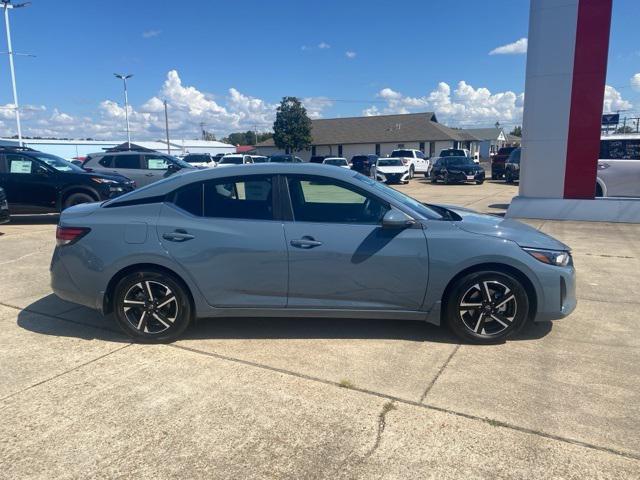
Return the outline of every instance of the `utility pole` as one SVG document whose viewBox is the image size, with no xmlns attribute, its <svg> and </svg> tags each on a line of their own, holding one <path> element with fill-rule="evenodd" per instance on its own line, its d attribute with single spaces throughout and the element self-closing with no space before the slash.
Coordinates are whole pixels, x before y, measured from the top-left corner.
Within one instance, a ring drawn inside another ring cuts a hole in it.
<svg viewBox="0 0 640 480">
<path fill-rule="evenodd" d="M 11 4 L 11 0 L 2 0 L 4 11 L 8 52 L 13 93 L 16 121 L 19 146 L 23 146 L 21 127 L 19 106 L 14 65 L 14 53 L 12 48 L 9 17 L 9 10 L 15 8 L 21 8 L 29 5 L 30 2 L 19 4 Z"/>
<path fill-rule="evenodd" d="M 125 113 L 127 136 L 127 146 L 130 150 L 131 147 L 130 128 L 128 116 L 128 101 L 127 84 L 127 80 L 133 76 L 132 74 L 122 74 L 114 73 L 114 76 L 118 78 L 123 80 L 124 88 L 125 109 Z"/>
<path fill-rule="evenodd" d="M 167 149 L 169 156 L 171 153 L 170 141 L 169 134 L 168 111 L 167 108 L 167 101 L 165 98 L 164 103 L 165 123 L 166 137 L 167 145 Z"/>
<path fill-rule="evenodd" d="M 205 128 L 206 124 L 205 122 L 201 122 L 199 123 L 201 134 L 201 139 L 204 140 L 205 140 L 205 131 L 204 126 Z"/>
</svg>

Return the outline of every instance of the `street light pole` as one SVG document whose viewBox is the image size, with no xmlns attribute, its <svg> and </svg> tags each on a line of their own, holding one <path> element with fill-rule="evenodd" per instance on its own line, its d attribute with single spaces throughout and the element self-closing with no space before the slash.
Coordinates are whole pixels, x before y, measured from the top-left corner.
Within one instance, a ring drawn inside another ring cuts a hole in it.
<svg viewBox="0 0 640 480">
<path fill-rule="evenodd" d="M 14 5 L 10 3 L 10 0 L 2 0 L 4 11 L 8 52 L 13 93 L 16 121 L 19 146 L 23 146 L 21 127 L 19 106 L 14 65 L 14 53 L 12 48 L 9 17 L 9 9 L 26 7 L 29 3 L 18 4 Z"/>
<path fill-rule="evenodd" d="M 127 84 L 127 80 L 133 76 L 132 74 L 122 74 L 114 73 L 114 76 L 118 78 L 123 80 L 124 88 L 125 109 L 125 113 L 127 136 L 127 146 L 130 150 L 131 146 L 130 128 L 128 116 L 128 99 Z"/>
<path fill-rule="evenodd" d="M 165 122 L 166 136 L 168 154 L 170 155 L 171 153 L 170 141 L 169 134 L 168 112 L 167 105 L 167 101 L 165 98 L 164 103 Z"/>
</svg>

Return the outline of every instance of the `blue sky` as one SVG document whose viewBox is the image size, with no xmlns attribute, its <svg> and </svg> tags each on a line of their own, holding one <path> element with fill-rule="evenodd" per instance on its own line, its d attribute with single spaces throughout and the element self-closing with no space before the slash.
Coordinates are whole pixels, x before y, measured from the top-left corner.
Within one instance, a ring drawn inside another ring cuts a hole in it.
<svg viewBox="0 0 640 480">
<path fill-rule="evenodd" d="M 285 94 L 302 97 L 313 116 L 331 117 L 411 111 L 437 110 L 441 120 L 451 125 L 488 126 L 498 120 L 506 125 L 520 123 L 526 54 L 489 55 L 489 51 L 527 37 L 529 0 L 369 1 L 182 1 L 126 1 L 34 0 L 30 7 L 11 12 L 14 51 L 35 54 L 35 58 L 17 57 L 16 66 L 26 134 L 105 137 L 123 134 L 122 85 L 111 75 L 117 71 L 134 73 L 129 89 L 134 132 L 139 139 L 161 137 L 162 123 L 158 100 L 168 98 L 173 130 L 186 137 L 197 136 L 199 121 L 220 136 L 229 131 L 249 128 L 268 129 L 275 105 Z M 615 87 L 611 106 L 640 110 L 640 88 L 633 89 L 631 78 L 640 71 L 640 41 L 636 33 L 640 7 L 636 0 L 614 0 L 608 84 Z M 7 58 L 2 57 L 0 71 L 0 106 L 12 103 Z M 0 109 L 0 136 L 15 133 L 10 109 Z"/>
</svg>

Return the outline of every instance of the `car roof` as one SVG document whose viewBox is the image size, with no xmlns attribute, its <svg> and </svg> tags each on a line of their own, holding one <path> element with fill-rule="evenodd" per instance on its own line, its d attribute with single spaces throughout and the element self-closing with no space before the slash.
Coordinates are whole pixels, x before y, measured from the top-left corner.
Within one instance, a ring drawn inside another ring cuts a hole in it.
<svg viewBox="0 0 640 480">
<path fill-rule="evenodd" d="M 329 169 L 321 164 L 303 163 L 259 163 L 253 164 L 230 166 L 225 168 L 197 169 L 191 169 L 187 172 L 180 172 L 112 200 L 108 200 L 107 204 L 111 204 L 134 201 L 147 198 L 167 195 L 176 189 L 194 182 L 212 180 L 219 178 L 266 174 L 292 174 L 315 175 L 347 180 L 359 174 L 351 169 Z"/>
</svg>

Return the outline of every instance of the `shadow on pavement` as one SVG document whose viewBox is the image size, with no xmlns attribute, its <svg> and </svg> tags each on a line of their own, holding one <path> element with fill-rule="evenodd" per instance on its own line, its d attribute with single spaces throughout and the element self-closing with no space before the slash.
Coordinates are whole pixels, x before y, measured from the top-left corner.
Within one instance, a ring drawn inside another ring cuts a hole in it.
<svg viewBox="0 0 640 480">
<path fill-rule="evenodd" d="M 181 338 L 190 340 L 205 339 L 227 339 L 231 340 L 254 339 L 381 339 L 458 344 L 458 340 L 448 329 L 417 321 L 309 318 L 256 318 L 235 317 L 223 318 L 198 319 Z M 112 315 L 104 317 L 99 313 L 84 307 L 73 307 L 68 309 L 69 304 L 51 294 L 33 303 L 19 313 L 17 322 L 20 327 L 39 334 L 123 342 L 130 341 L 121 331 Z M 546 336 L 552 329 L 552 322 L 530 323 L 511 341 L 534 340 Z M 62 312 L 57 314 L 47 312 Z"/>
<path fill-rule="evenodd" d="M 36 225 L 57 224 L 59 220 L 59 214 L 39 214 L 35 215 L 19 214 L 12 214 L 10 218 L 8 225 Z"/>
</svg>

